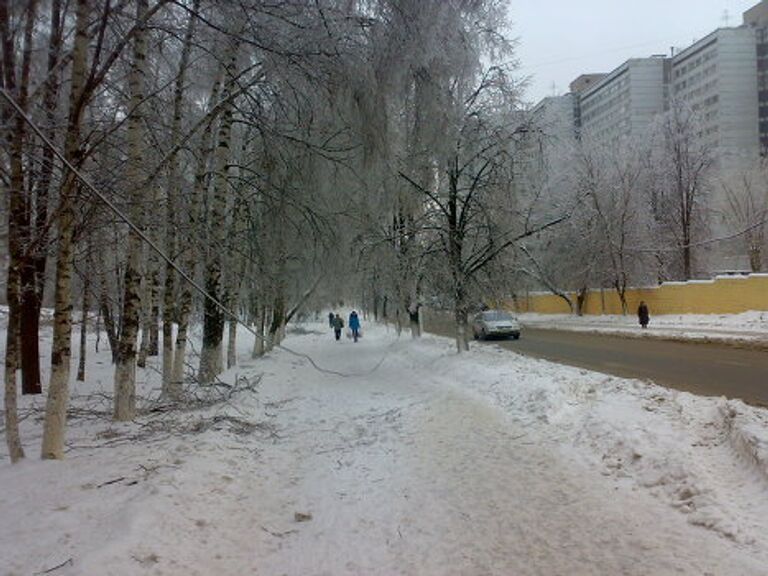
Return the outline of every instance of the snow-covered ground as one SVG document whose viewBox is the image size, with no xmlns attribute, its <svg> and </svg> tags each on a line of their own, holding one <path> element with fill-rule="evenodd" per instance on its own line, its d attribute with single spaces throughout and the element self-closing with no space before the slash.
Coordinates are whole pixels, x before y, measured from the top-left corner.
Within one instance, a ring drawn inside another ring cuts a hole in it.
<svg viewBox="0 0 768 576">
<path fill-rule="evenodd" d="M 41 399 L 22 398 L 22 430 L 29 459 L 11 467 L 3 444 L 0 449 L 0 575 L 27 575 L 51 570 L 57 575 L 361 575 L 548 575 L 625 574 L 768 575 L 768 411 L 737 402 L 706 398 L 516 355 L 491 345 L 474 347 L 470 353 L 456 357 L 451 340 L 427 335 L 418 343 L 381 327 L 367 326 L 364 340 L 335 342 L 327 329 L 318 323 L 290 333 L 285 346 L 308 356 L 326 372 L 317 371 L 305 358 L 280 349 L 262 360 L 249 359 L 250 341 L 242 337 L 240 365 L 222 377 L 227 401 L 174 413 L 157 401 L 155 370 L 140 372 L 144 411 L 134 423 L 117 425 L 109 421 L 111 374 L 108 351 L 90 357 L 88 383 L 75 385 L 66 461 L 38 461 Z"/>
<path fill-rule="evenodd" d="M 649 326 L 646 330 L 641 329 L 636 316 L 632 314 L 626 316 L 616 315 L 591 315 L 579 316 L 567 314 L 545 314 L 527 313 L 519 315 L 520 322 L 525 326 L 630 336 L 658 338 L 671 338 L 685 340 L 714 341 L 740 341 L 768 346 L 768 311 L 751 311 L 739 314 L 681 315 L 652 315 Z"/>
</svg>

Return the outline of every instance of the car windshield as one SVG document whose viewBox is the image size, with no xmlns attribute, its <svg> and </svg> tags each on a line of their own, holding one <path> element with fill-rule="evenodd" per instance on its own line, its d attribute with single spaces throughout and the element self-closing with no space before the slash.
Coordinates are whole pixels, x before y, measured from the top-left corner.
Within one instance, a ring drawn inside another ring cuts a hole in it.
<svg viewBox="0 0 768 576">
<path fill-rule="evenodd" d="M 487 321 L 512 321 L 513 317 L 509 314 L 505 312 L 501 311 L 487 311 L 482 314 L 483 319 Z"/>
</svg>

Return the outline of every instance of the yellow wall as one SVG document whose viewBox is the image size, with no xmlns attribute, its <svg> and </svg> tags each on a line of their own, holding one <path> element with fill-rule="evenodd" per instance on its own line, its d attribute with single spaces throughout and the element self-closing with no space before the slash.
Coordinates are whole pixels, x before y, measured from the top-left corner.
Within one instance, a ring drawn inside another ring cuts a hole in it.
<svg viewBox="0 0 768 576">
<path fill-rule="evenodd" d="M 626 295 L 629 312 L 634 313 L 640 301 L 644 300 L 648 306 L 651 314 L 713 314 L 738 313 L 753 310 L 768 310 L 768 274 L 757 274 L 749 276 L 719 277 L 714 280 L 665 283 L 657 287 L 628 289 Z M 528 296 L 520 295 L 517 300 L 517 307 L 514 302 L 509 302 L 510 307 L 520 312 L 535 312 L 544 314 L 565 313 L 570 312 L 566 302 L 561 298 L 551 294 L 539 293 L 532 293 Z M 613 289 L 604 290 L 591 290 L 587 296 L 584 309 L 584 314 L 622 314 L 619 297 Z M 571 296 L 575 303 L 575 295 Z"/>
</svg>

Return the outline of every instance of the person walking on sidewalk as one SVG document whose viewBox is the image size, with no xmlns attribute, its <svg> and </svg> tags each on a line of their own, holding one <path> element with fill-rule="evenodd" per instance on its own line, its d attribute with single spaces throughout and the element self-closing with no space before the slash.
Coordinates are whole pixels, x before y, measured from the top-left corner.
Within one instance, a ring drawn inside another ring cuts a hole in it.
<svg viewBox="0 0 768 576">
<path fill-rule="evenodd" d="M 646 329 L 649 322 L 649 310 L 647 306 L 644 301 L 641 301 L 637 310 L 638 318 L 640 324 L 643 329 Z"/>
<path fill-rule="evenodd" d="M 329 327 L 334 328 L 334 324 L 335 316 L 333 312 L 329 312 L 328 317 Z"/>
<path fill-rule="evenodd" d="M 360 332 L 360 321 L 357 312 L 353 310 L 349 317 L 349 327 L 352 333 L 353 338 L 355 343 L 356 341 L 357 343 Z"/>
<path fill-rule="evenodd" d="M 339 341 L 341 336 L 342 330 L 344 326 L 344 322 L 340 315 L 336 314 L 333 320 L 333 327 L 335 335 L 335 340 Z"/>
</svg>

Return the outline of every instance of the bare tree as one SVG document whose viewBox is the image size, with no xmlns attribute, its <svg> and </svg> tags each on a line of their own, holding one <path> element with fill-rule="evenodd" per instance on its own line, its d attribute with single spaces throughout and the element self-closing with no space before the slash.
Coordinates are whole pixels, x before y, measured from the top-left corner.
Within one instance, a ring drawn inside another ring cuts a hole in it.
<svg viewBox="0 0 768 576">
<path fill-rule="evenodd" d="M 597 147 L 588 142 L 584 144 L 578 160 L 580 189 L 592 210 L 597 224 L 599 243 L 593 247 L 595 259 L 601 254 L 607 264 L 603 273 L 606 280 L 618 295 L 624 315 L 628 312 L 626 294 L 632 274 L 636 272 L 639 262 L 639 255 L 631 250 L 642 242 L 643 220 L 648 214 L 644 181 L 646 148 L 634 142 L 623 140 L 608 147 Z"/>
<path fill-rule="evenodd" d="M 678 248 L 681 269 L 678 278 L 684 280 L 691 279 L 693 272 L 693 245 L 696 238 L 705 236 L 706 226 L 703 210 L 704 201 L 707 196 L 713 157 L 710 144 L 699 135 L 700 129 L 697 116 L 685 103 L 677 99 L 671 99 L 669 111 L 661 118 L 659 129 L 661 142 L 654 165 L 660 168 L 662 175 L 658 182 L 660 186 L 652 200 L 654 212 L 658 221 L 660 231 L 669 236 Z"/>
</svg>

